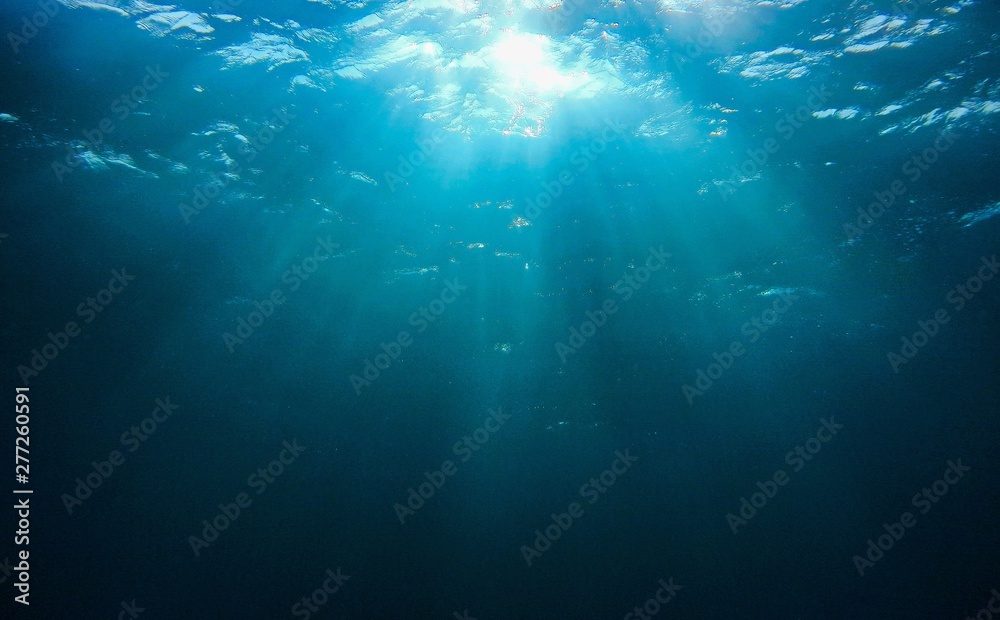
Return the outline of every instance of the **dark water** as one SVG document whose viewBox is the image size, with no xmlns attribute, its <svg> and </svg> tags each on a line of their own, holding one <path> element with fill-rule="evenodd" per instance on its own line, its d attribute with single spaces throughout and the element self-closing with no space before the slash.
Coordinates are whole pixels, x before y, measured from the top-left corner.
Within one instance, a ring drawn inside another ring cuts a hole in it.
<svg viewBox="0 0 1000 620">
<path fill-rule="evenodd" d="M 997 442 L 1000 193 L 996 169 L 1000 79 L 998 15 L 995 2 L 718 2 L 600 3 L 266 2 L 234 1 L 167 7 L 138 2 L 4 3 L 0 133 L 3 156 L 3 353 L 7 398 L 28 387 L 30 479 L 11 478 L 4 522 L 1 615 L 13 618 L 982 618 L 1000 614 Z M 16 412 L 8 409 L 3 441 L 8 467 L 15 467 Z M 27 542 L 19 534 L 15 504 L 29 497 Z M 29 578 L 28 606 L 16 602 L 18 576 Z M 15 570 L 25 550 L 29 571 Z"/>
</svg>

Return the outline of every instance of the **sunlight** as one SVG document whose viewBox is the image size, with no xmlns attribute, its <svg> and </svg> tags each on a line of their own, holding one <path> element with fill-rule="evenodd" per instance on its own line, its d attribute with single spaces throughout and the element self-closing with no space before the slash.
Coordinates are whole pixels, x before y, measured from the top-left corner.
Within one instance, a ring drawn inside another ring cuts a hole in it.
<svg viewBox="0 0 1000 620">
<path fill-rule="evenodd" d="M 509 31 L 503 33 L 499 39 L 489 50 L 488 63 L 515 88 L 529 90 L 540 93 L 564 92 L 573 87 L 574 80 L 569 76 L 561 74 L 556 65 L 549 38 L 543 35 L 517 33 Z"/>
</svg>

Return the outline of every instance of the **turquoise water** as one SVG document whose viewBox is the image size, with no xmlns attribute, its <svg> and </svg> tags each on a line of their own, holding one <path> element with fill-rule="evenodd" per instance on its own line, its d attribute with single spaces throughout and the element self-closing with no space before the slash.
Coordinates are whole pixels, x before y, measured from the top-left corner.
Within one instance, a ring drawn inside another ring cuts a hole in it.
<svg viewBox="0 0 1000 620">
<path fill-rule="evenodd" d="M 54 2 L 4 4 L 0 135 L 3 151 L 4 366 L 9 389 L 28 387 L 32 465 L 31 490 L 30 541 L 17 542 L 14 510 L 0 568 L 6 617 L 75 618 L 987 618 L 997 606 L 997 424 L 998 194 L 995 163 L 1000 100 L 998 12 L 991 2 L 682 1 L 634 2 L 185 2 Z M 30 598 L 15 599 L 23 572 L 30 573 Z M 28 550 L 30 571 L 13 568 Z"/>
</svg>

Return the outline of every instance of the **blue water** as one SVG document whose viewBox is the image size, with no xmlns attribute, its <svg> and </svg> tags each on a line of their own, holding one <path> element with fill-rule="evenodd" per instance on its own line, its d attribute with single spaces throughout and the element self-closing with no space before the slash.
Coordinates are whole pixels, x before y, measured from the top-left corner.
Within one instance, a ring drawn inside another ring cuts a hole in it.
<svg viewBox="0 0 1000 620">
<path fill-rule="evenodd" d="M 1000 610 L 997 440 L 1000 191 L 996 171 L 1000 92 L 1000 15 L 991 1 L 660 0 L 652 2 L 293 1 L 227 0 L 161 5 L 134 0 L 4 3 L 0 135 L 3 157 L 3 363 L 6 394 L 28 387 L 31 477 L 10 487 L 30 491 L 30 535 L 20 538 L 17 510 L 5 511 L 1 614 L 11 618 L 514 618 L 686 618 L 847 619 L 996 617 Z M 3 446 L 13 458 L 19 421 L 11 411 Z"/>
</svg>

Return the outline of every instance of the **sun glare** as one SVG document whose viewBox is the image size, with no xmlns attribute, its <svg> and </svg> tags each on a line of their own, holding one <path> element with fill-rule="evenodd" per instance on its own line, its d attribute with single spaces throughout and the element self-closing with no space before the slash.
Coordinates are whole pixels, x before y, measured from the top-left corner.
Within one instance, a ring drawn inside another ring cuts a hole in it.
<svg viewBox="0 0 1000 620">
<path fill-rule="evenodd" d="M 498 73 L 515 87 L 542 93 L 564 90 L 571 86 L 572 80 L 560 73 L 551 50 L 551 41 L 545 35 L 505 32 L 494 45 L 491 54 L 492 66 Z"/>
</svg>

